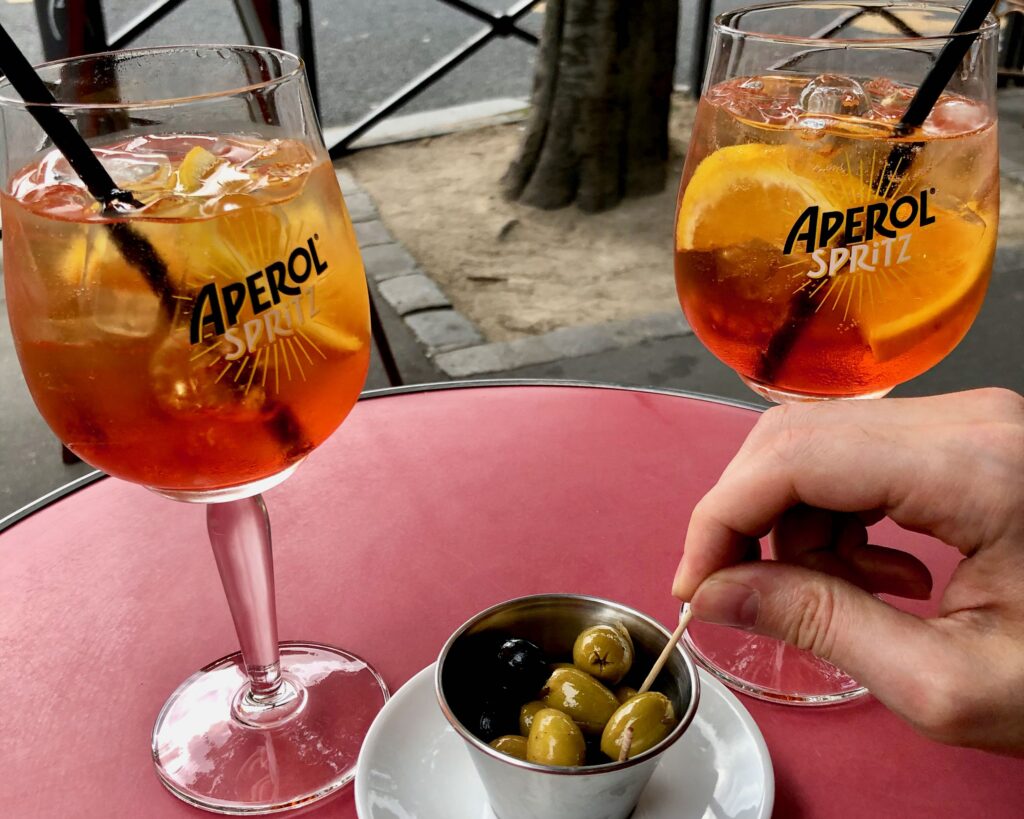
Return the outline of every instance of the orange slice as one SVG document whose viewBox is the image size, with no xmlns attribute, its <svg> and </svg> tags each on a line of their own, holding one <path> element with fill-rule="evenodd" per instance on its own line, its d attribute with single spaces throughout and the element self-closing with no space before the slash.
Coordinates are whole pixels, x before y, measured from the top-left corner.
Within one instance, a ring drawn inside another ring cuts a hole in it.
<svg viewBox="0 0 1024 819">
<path fill-rule="evenodd" d="M 963 305 L 989 271 L 995 248 L 996 229 L 973 211 L 966 208 L 963 213 L 939 210 L 934 213 L 937 222 L 924 227 L 915 226 L 904 232 L 909 238 L 905 250 L 906 261 L 893 264 L 881 273 L 863 273 L 874 278 L 866 297 L 860 297 L 851 311 L 871 349 L 876 360 L 883 362 L 896 357 L 938 331 Z M 858 286 L 859 273 L 853 274 L 854 286 Z"/>
<path fill-rule="evenodd" d="M 808 206 L 817 205 L 824 210 L 838 210 L 847 207 L 857 199 L 870 196 L 869 190 L 861 181 L 832 165 L 814 151 L 790 145 L 741 144 L 720 148 L 701 161 L 687 184 L 679 209 L 676 238 L 680 250 L 710 250 L 760 241 L 781 249 L 794 223 Z"/>
<path fill-rule="evenodd" d="M 997 230 L 972 207 L 964 206 L 960 212 L 932 207 L 935 223 L 902 229 L 891 251 L 891 264 L 878 264 L 875 270 L 841 271 L 832 279 L 822 280 L 821 308 L 841 311 L 842 320 L 855 322 L 877 361 L 884 362 L 904 353 L 941 328 L 980 286 L 990 267 Z M 807 206 L 816 205 L 825 211 L 866 205 L 881 199 L 868 182 L 847 171 L 844 157 L 827 158 L 799 145 L 747 144 L 723 147 L 709 155 L 698 165 L 683 194 L 677 221 L 676 243 L 679 250 L 710 251 L 753 244 L 766 245 L 780 255 L 791 228 Z"/>
</svg>

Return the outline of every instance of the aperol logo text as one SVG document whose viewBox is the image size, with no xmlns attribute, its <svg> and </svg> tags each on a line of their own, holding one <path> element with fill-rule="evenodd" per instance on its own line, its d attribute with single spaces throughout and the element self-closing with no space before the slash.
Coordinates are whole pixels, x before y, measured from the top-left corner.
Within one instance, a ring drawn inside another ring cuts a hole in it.
<svg viewBox="0 0 1024 819">
<path fill-rule="evenodd" d="M 313 233 L 306 242 L 292 249 L 287 258 L 276 261 L 238 281 L 219 286 L 214 282 L 204 285 L 197 295 L 190 321 L 190 340 L 193 345 L 199 343 L 205 335 L 222 336 L 233 348 L 224 356 L 226 360 L 235 360 L 264 344 L 271 344 L 279 338 L 293 335 L 296 329 L 317 314 L 319 309 L 316 302 L 316 280 L 328 270 L 328 263 L 320 259 L 316 245 L 320 235 Z M 247 304 L 253 317 L 238 326 L 239 320 Z"/>
<path fill-rule="evenodd" d="M 848 266 L 850 273 L 875 270 L 879 267 L 889 267 L 911 261 L 910 249 L 912 234 L 899 232 L 915 224 L 923 227 L 934 223 L 937 219 L 928 212 L 929 196 L 935 194 L 935 188 L 922 189 L 917 195 L 907 194 L 893 201 L 884 201 L 839 211 L 823 211 L 817 206 L 807 207 L 791 228 L 784 249 L 785 254 L 791 254 L 796 249 L 811 254 L 815 266 L 806 272 L 807 278 L 816 279 L 834 276 Z"/>
</svg>

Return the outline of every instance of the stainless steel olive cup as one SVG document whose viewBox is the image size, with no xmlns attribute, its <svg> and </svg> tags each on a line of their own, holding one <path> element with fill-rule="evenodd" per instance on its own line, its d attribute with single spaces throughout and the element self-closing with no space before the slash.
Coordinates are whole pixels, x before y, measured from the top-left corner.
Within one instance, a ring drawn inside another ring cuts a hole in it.
<svg viewBox="0 0 1024 819">
<path fill-rule="evenodd" d="M 510 600 L 483 611 L 458 629 L 445 645 L 437 662 L 436 691 L 442 712 L 463 740 L 486 790 L 492 808 L 498 819 L 627 819 L 665 751 L 682 736 L 694 717 L 699 699 L 699 680 L 693 661 L 680 649 L 675 650 L 653 686 L 672 700 L 679 722 L 669 735 L 657 745 L 630 760 L 578 767 L 554 767 L 535 764 L 494 751 L 459 720 L 460 701 L 480 673 L 474 665 L 472 646 L 491 634 L 521 637 L 537 643 L 552 660 L 570 659 L 575 636 L 586 627 L 600 623 L 621 622 L 630 631 L 636 651 L 633 670 L 627 680 L 638 686 L 669 639 L 671 634 L 654 620 L 629 607 L 603 599 L 573 595 L 537 595 Z"/>
</svg>

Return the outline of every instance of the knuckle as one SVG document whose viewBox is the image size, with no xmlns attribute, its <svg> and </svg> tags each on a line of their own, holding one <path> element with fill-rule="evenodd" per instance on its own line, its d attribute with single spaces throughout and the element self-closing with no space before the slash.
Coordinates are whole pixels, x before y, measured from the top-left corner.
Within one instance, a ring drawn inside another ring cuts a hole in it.
<svg viewBox="0 0 1024 819">
<path fill-rule="evenodd" d="M 816 584 L 806 584 L 795 596 L 791 603 L 792 608 L 791 617 L 787 618 L 789 625 L 784 637 L 785 641 L 801 649 L 810 651 L 817 656 L 827 660 L 833 657 L 839 623 L 837 606 L 835 596 L 828 586 Z"/>
<path fill-rule="evenodd" d="M 777 407 L 773 407 L 760 415 L 751 430 L 747 435 L 742 447 L 740 451 L 749 451 L 759 449 L 765 441 L 770 439 L 773 434 L 777 422 L 774 414 Z"/>
<path fill-rule="evenodd" d="M 1024 425 L 1024 397 L 1011 389 L 997 387 L 983 388 L 976 391 L 979 399 L 995 419 L 1005 420 Z"/>
<path fill-rule="evenodd" d="M 695 504 L 690 515 L 689 528 L 697 530 L 706 522 L 715 519 L 715 509 L 717 505 L 715 496 L 717 487 L 714 487 L 703 497 Z"/>
<path fill-rule="evenodd" d="M 744 448 L 747 452 L 776 457 L 784 463 L 788 463 L 802 452 L 807 441 L 813 437 L 816 429 L 813 419 L 808 419 L 809 406 L 800 404 L 785 404 L 770 408 L 761 415 L 745 442 Z"/>
<path fill-rule="evenodd" d="M 807 408 L 801 404 L 780 404 L 772 407 L 764 412 L 758 422 L 757 426 L 766 428 L 771 431 L 790 428 L 799 422 L 803 417 Z"/>
<path fill-rule="evenodd" d="M 769 444 L 772 453 L 782 464 L 790 464 L 800 460 L 813 441 L 814 435 L 813 430 L 791 426 L 787 426 L 776 431 Z"/>
</svg>

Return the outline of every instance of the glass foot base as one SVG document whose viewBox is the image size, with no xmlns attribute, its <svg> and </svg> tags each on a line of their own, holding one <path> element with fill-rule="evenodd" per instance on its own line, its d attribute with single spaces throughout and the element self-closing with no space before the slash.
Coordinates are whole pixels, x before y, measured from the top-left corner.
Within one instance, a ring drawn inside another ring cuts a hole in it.
<svg viewBox="0 0 1024 819">
<path fill-rule="evenodd" d="M 752 390 L 766 400 L 778 404 L 813 402 L 840 399 L 844 400 L 882 398 L 890 392 L 891 388 L 866 393 L 854 394 L 836 394 L 824 395 L 803 393 L 785 390 L 761 383 L 747 377 L 740 375 L 741 380 Z"/>
<path fill-rule="evenodd" d="M 818 706 L 838 704 L 861 697 L 868 693 L 867 689 L 831 664 L 816 657 L 812 653 L 794 648 L 774 639 L 731 628 L 704 623 L 693 620 L 684 634 L 684 641 L 691 654 L 698 663 L 732 689 L 762 700 L 801 706 Z"/>
<path fill-rule="evenodd" d="M 155 768 L 162 782 L 176 796 L 196 807 L 223 814 L 269 814 L 298 808 L 335 794 L 353 778 L 359 749 L 372 721 L 390 695 L 378 673 L 359 658 L 338 649 L 316 643 L 286 642 L 280 644 L 281 676 L 299 692 L 297 707 L 289 707 L 287 716 L 258 728 L 237 719 L 232 705 L 247 682 L 240 653 L 234 653 L 203 668 L 179 686 L 161 710 L 154 727 L 152 749 Z"/>
</svg>

